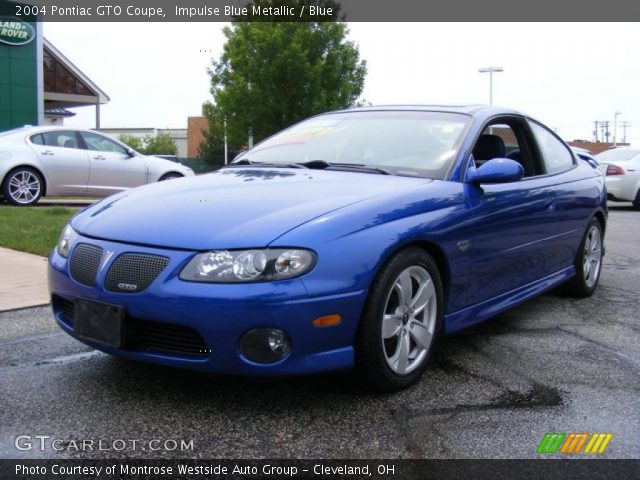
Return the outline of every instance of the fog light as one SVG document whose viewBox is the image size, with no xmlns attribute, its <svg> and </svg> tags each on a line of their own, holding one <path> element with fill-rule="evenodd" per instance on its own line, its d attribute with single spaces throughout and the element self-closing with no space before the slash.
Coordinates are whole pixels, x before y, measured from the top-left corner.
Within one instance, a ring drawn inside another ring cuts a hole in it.
<svg viewBox="0 0 640 480">
<path fill-rule="evenodd" d="M 290 346 L 290 342 L 286 333 L 280 329 L 263 328 L 252 330 L 244 334 L 240 342 L 241 353 L 250 360 L 259 363 L 272 363 L 282 358 L 289 352 Z"/>
</svg>

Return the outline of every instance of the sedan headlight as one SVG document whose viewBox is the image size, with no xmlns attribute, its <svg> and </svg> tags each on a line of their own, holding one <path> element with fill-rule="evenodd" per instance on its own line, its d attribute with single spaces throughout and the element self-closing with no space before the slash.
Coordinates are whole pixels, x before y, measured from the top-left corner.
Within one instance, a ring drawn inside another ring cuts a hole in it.
<svg viewBox="0 0 640 480">
<path fill-rule="evenodd" d="M 180 274 L 181 280 L 212 283 L 236 283 L 269 281 L 293 278 L 309 271 L 315 265 L 315 254 L 311 251 L 300 249 L 254 249 L 237 251 L 223 250 L 216 250 L 196 255 L 185 267 Z"/>
<path fill-rule="evenodd" d="M 68 257 L 71 245 L 74 243 L 77 237 L 77 233 L 73 230 L 69 224 L 67 224 L 62 231 L 57 246 L 57 250 L 58 254 L 65 258 Z"/>
</svg>

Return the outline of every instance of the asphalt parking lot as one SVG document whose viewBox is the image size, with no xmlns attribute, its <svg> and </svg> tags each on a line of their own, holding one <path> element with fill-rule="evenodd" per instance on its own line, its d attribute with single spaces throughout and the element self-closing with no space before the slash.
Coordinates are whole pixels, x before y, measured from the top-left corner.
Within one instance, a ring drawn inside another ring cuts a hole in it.
<svg viewBox="0 0 640 480">
<path fill-rule="evenodd" d="M 640 458 L 640 219 L 640 213 L 626 206 L 612 207 L 605 243 L 607 250 L 600 285 L 593 297 L 578 301 L 553 291 L 476 327 L 444 340 L 420 384 L 408 390 L 387 396 L 361 391 L 346 374 L 275 380 L 220 377 L 125 361 L 89 349 L 58 330 L 47 307 L 0 313 L 0 458 L 116 458 L 121 457 L 270 458 L 537 458 L 536 449 L 546 432 L 609 432 L 614 435 L 604 455 L 608 458 Z M 58 449 L 17 450 L 13 443 L 18 435 L 44 435 L 63 440 Z M 190 441 L 193 449 L 149 450 L 149 440 L 154 440 Z M 102 440 L 101 449 L 75 449 L 82 440 Z M 123 451 L 115 440 L 137 440 L 135 451 L 130 441 Z"/>
</svg>

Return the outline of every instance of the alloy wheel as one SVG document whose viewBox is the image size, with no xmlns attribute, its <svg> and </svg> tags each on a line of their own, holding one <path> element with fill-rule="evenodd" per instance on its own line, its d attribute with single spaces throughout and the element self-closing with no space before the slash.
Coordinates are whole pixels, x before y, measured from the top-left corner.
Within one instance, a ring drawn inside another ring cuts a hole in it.
<svg viewBox="0 0 640 480">
<path fill-rule="evenodd" d="M 592 225 L 589 230 L 584 243 L 583 260 L 583 272 L 585 284 L 588 288 L 592 288 L 598 280 L 602 261 L 602 237 L 598 226 Z"/>
<path fill-rule="evenodd" d="M 413 371 L 421 365 L 425 360 L 434 336 L 438 307 L 435 287 L 432 278 L 426 269 L 420 266 L 414 265 L 403 270 L 393 283 L 386 300 L 382 322 L 381 337 L 384 356 L 389 367 L 397 374 L 404 375 Z"/>
<path fill-rule="evenodd" d="M 14 172 L 8 180 L 8 194 L 15 203 L 20 204 L 28 204 L 32 203 L 39 198 L 41 190 L 41 182 L 37 175 L 33 172 L 28 170 L 21 170 Z"/>
</svg>

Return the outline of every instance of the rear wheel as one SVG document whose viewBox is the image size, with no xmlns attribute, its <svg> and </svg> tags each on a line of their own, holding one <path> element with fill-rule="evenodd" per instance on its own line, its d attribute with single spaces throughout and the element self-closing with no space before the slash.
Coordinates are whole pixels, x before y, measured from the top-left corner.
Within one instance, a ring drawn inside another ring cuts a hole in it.
<svg viewBox="0 0 640 480">
<path fill-rule="evenodd" d="M 2 185 L 2 193 L 5 200 L 11 204 L 18 206 L 28 206 L 36 203 L 42 195 L 44 187 L 44 182 L 40 174 L 32 168 L 26 167 L 18 167 L 10 172 L 6 175 Z"/>
<path fill-rule="evenodd" d="M 603 252 L 603 233 L 602 226 L 597 218 L 593 218 L 590 222 L 586 230 L 577 254 L 575 262 L 576 275 L 567 285 L 569 293 L 578 297 L 587 297 L 593 294 L 597 286 L 600 276 L 602 264 Z"/>
<path fill-rule="evenodd" d="M 411 248 L 397 254 L 382 268 L 373 283 L 359 327 L 355 344 L 356 364 L 356 374 L 367 387 L 387 391 L 394 391 L 410 386 L 420 378 L 432 353 L 441 329 L 443 302 L 442 285 L 437 266 L 431 256 L 420 248 Z"/>
</svg>

